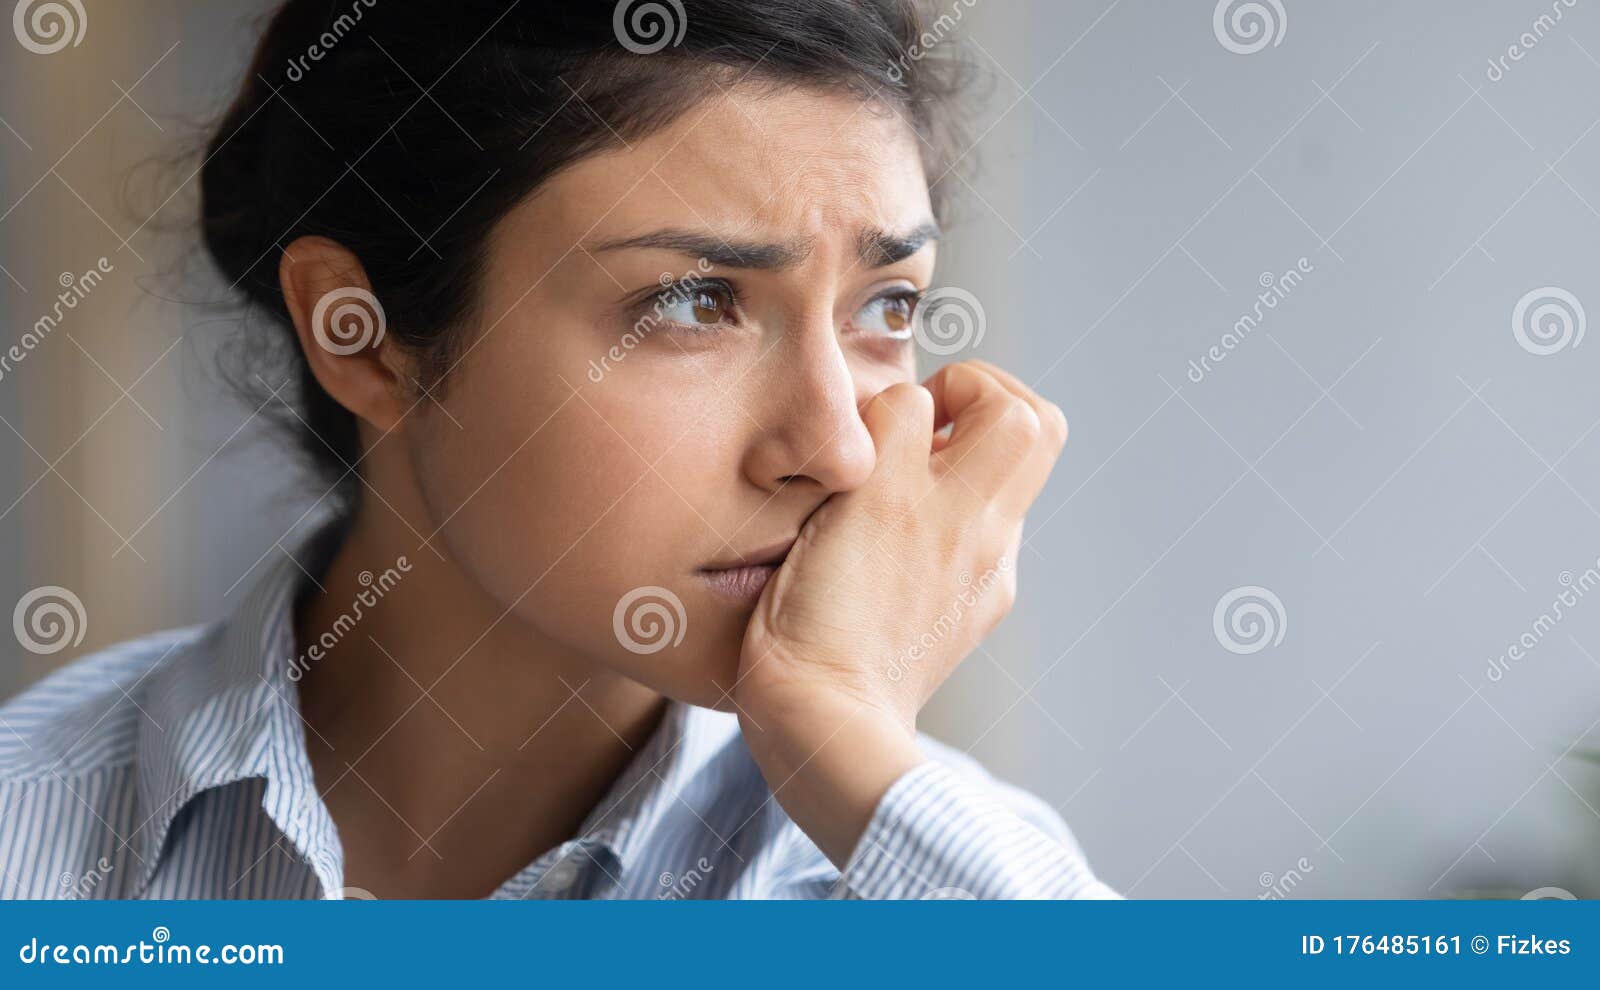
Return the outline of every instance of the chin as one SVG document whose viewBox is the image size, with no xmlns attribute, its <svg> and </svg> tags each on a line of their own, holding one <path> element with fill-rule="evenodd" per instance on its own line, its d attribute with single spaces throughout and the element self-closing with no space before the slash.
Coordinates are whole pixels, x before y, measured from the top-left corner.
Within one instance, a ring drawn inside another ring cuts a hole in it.
<svg viewBox="0 0 1600 990">
<path fill-rule="evenodd" d="M 710 590 L 698 576 L 685 581 L 673 581 L 670 587 L 644 583 L 616 597 L 610 620 L 609 639 L 598 654 L 613 671 L 675 701 L 723 711 L 736 711 L 729 696 L 737 682 L 745 633 L 755 606 L 753 602 L 733 601 Z"/>
<path fill-rule="evenodd" d="M 638 657 L 617 672 L 674 701 L 725 712 L 736 712 L 731 693 L 738 677 L 739 653 L 736 646 L 691 655 L 686 651 L 688 640 L 674 652 L 682 654 L 674 657 L 663 654 L 655 658 L 661 662 L 657 666 L 641 668 Z"/>
<path fill-rule="evenodd" d="M 675 646 L 671 639 L 624 643 L 621 652 L 616 649 L 617 641 L 611 641 L 605 654 L 608 666 L 616 673 L 673 700 L 720 711 L 736 711 L 730 696 L 738 680 L 742 643 L 747 616 L 734 617 L 735 621 L 719 621 L 716 627 L 708 628 L 702 622 L 697 628 L 691 612 L 687 633 Z"/>
</svg>

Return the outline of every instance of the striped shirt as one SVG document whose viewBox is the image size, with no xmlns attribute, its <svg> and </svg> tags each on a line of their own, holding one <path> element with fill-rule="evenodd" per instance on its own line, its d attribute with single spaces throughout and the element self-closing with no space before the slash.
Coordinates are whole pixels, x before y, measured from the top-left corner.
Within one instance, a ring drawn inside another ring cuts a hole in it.
<svg viewBox="0 0 1600 990">
<path fill-rule="evenodd" d="M 0 707 L 0 898 L 312 899 L 372 896 L 344 885 L 341 839 L 315 785 L 295 689 L 281 658 L 295 655 L 292 610 L 304 578 L 300 564 L 286 556 L 265 572 L 228 618 L 215 624 L 128 641 L 68 665 Z M 1049 898 L 1118 896 L 1095 878 L 1064 822 L 1045 802 L 992 778 L 972 758 L 922 736 L 926 762 L 901 776 L 884 795 L 844 870 L 837 869 L 781 810 L 745 746 L 733 715 L 672 703 L 657 729 L 573 838 L 541 855 L 503 883 L 492 898 Z"/>
</svg>

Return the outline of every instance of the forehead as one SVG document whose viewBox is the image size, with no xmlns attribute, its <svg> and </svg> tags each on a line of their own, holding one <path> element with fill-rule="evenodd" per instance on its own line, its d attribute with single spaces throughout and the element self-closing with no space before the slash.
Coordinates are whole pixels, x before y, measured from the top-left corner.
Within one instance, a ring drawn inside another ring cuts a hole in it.
<svg viewBox="0 0 1600 990">
<path fill-rule="evenodd" d="M 666 220 L 748 237 L 813 238 L 820 242 L 847 240 L 866 227 L 900 231 L 928 219 L 931 213 L 918 139 L 905 119 L 885 108 L 844 94 L 743 84 L 716 91 L 655 134 L 580 162 L 555 177 L 528 206 L 545 232 L 561 231 L 570 244 L 587 237 L 626 236 L 656 227 Z"/>
</svg>

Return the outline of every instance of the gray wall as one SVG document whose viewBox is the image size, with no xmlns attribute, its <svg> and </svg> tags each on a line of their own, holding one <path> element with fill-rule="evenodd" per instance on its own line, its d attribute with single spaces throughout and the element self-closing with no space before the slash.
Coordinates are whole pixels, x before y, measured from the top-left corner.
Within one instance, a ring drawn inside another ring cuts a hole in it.
<svg viewBox="0 0 1600 990">
<path fill-rule="evenodd" d="M 948 2 L 993 78 L 963 217 L 948 241 L 941 278 L 981 300 L 985 333 L 975 352 L 1014 369 L 1068 411 L 1073 437 L 1029 524 L 1017 610 L 934 703 L 926 725 L 1061 808 L 1105 878 L 1136 897 L 1441 896 L 1553 886 L 1600 893 L 1600 779 L 1575 754 L 1600 745 L 1600 593 L 1580 597 L 1600 550 L 1600 401 L 1592 387 L 1600 341 L 1535 355 L 1513 335 L 1513 313 L 1526 293 L 1551 285 L 1600 310 L 1594 266 L 1600 203 L 1600 18 L 1583 1 L 1536 29 L 1550 2 L 1319 3 L 1285 0 L 1279 44 L 1237 55 L 1218 41 L 1210 2 Z M 43 462 L 9 430 L 0 430 L 0 508 L 22 498 L 0 522 L 3 604 L 41 583 L 71 586 L 93 605 L 84 647 L 46 658 L 0 649 L 0 690 L 13 690 L 80 651 L 154 628 L 202 620 L 226 607 L 225 591 L 298 515 L 293 478 L 252 442 L 258 424 L 212 384 L 209 355 L 233 328 L 220 315 L 165 300 L 215 294 L 205 282 L 166 281 L 186 235 L 116 211 L 121 173 L 217 108 L 246 51 L 248 6 L 164 0 L 137 9 L 96 4 L 81 47 L 38 57 L 0 41 L 1 154 L 0 259 L 0 312 L 8 345 L 42 313 L 57 276 L 109 256 L 118 273 L 71 322 L 74 338 L 152 414 L 148 419 L 72 343 L 58 338 L 0 383 L 0 411 L 50 462 L 97 424 L 49 478 Z M 1252 586 L 1276 596 L 1270 641 L 1254 653 L 1229 651 L 1213 625 L 1219 599 Z M 1273 276 L 1298 275 L 1255 327 L 1224 343 Z M 1532 30 L 1544 35 L 1493 82 L 1487 62 Z M 1537 644 L 1491 679 L 1488 666 L 1523 635 Z M 176 225 L 191 201 L 192 183 L 162 213 Z M 1188 362 L 1229 346 L 1196 383 Z M 1577 603 L 1542 622 L 1563 590 Z"/>
<path fill-rule="evenodd" d="M 1600 348 L 1593 342 L 1538 356 L 1518 344 L 1512 315 L 1525 293 L 1555 285 L 1600 314 L 1595 247 L 1600 237 L 1600 15 L 1580 3 L 1536 28 L 1550 2 L 1285 3 L 1280 42 L 1251 54 L 1230 53 L 1214 34 L 1211 3 L 980 3 L 965 17 L 996 80 L 975 204 L 943 276 L 980 296 L 988 319 L 980 351 L 1014 369 L 1066 410 L 1074 428 L 1061 464 L 1030 520 L 1018 610 L 940 701 L 946 734 L 1058 802 L 1103 873 L 1133 896 L 1258 896 L 1297 882 L 1292 896 L 1436 896 L 1554 886 L 1597 894 L 1600 781 L 1569 749 L 1600 748 L 1600 593 L 1582 597 L 1600 554 Z M 1267 587 L 1282 604 L 1281 642 L 1244 655 L 1222 648 L 1212 622 L 1219 599 L 1244 586 Z M 1264 272 L 1279 277 L 1304 260 L 1309 270 L 1195 383 L 1188 368 L 1254 311 Z M 1488 60 L 1537 30 L 1536 44 L 1490 82 Z M 1491 678 L 1489 664 L 1526 634 L 1538 644 Z"/>
</svg>

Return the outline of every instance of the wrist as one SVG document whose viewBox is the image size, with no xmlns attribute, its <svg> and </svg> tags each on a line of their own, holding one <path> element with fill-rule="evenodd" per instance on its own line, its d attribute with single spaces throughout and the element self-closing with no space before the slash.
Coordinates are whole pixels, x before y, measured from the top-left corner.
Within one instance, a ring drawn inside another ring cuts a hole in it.
<svg viewBox="0 0 1600 990">
<path fill-rule="evenodd" d="M 823 686 L 808 690 L 796 684 L 783 691 L 754 694 L 740 700 L 740 722 L 747 745 L 775 797 L 788 815 L 839 868 L 844 867 L 889 786 L 925 759 L 916 745 L 914 724 L 871 703 Z"/>
</svg>

